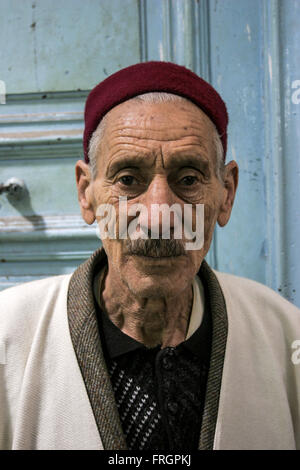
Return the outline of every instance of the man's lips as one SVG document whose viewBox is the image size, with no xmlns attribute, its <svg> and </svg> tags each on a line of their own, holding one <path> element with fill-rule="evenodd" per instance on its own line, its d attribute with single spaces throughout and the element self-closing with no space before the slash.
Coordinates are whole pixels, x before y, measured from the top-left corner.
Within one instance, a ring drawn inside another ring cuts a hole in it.
<svg viewBox="0 0 300 470">
<path fill-rule="evenodd" d="M 183 254 L 175 255 L 148 255 L 133 253 L 128 253 L 132 256 L 137 256 L 142 258 L 157 259 L 163 259 L 178 258 L 182 256 L 183 256 Z"/>
</svg>

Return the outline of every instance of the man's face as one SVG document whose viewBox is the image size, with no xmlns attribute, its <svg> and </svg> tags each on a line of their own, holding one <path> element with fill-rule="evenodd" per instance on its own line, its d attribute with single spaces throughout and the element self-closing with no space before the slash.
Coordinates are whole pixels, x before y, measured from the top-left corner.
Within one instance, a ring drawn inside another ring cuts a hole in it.
<svg viewBox="0 0 300 470">
<path fill-rule="evenodd" d="M 139 249 L 134 249 L 136 242 L 126 239 L 103 239 L 103 245 L 109 261 L 109 269 L 127 285 L 131 292 L 140 297 L 176 296 L 189 285 L 197 272 L 209 248 L 216 221 L 225 226 L 230 215 L 224 210 L 227 194 L 224 183 L 219 180 L 216 174 L 216 157 L 213 142 L 213 126 L 209 118 L 191 102 L 172 102 L 153 104 L 129 100 L 113 108 L 107 115 L 105 130 L 97 155 L 97 176 L 89 183 L 85 195 L 94 217 L 100 204 L 109 204 L 115 207 L 117 226 L 119 219 L 119 196 L 127 197 L 127 207 L 139 203 L 149 211 L 149 230 L 151 226 L 151 208 L 153 204 L 179 204 L 184 214 L 184 204 L 192 205 L 194 217 L 197 204 L 204 204 L 204 244 L 200 250 L 184 250 L 185 240 L 175 240 L 175 251 L 168 250 L 168 239 L 161 247 L 158 240 L 140 240 Z M 128 225 L 135 217 L 128 216 Z M 148 241 L 148 250 L 142 249 Z M 85 217 L 83 209 L 83 215 L 88 223 L 92 222 Z M 171 217 L 171 239 L 173 225 Z"/>
</svg>

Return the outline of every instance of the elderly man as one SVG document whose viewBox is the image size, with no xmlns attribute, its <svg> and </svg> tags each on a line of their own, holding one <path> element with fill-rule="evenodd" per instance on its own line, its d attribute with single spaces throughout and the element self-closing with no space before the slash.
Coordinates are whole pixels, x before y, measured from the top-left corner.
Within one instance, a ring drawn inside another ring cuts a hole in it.
<svg viewBox="0 0 300 470">
<path fill-rule="evenodd" d="M 238 165 L 233 161 L 225 164 L 228 119 L 225 104 L 211 86 L 186 68 L 171 63 L 149 62 L 128 67 L 107 78 L 91 92 L 86 103 L 84 143 L 85 160 L 76 163 L 76 179 L 82 216 L 87 223 L 99 222 L 103 246 L 71 275 L 57 276 L 8 289 L 0 295 L 0 446 L 4 449 L 110 449 L 185 451 L 200 449 L 300 449 L 300 372 L 294 347 L 300 338 L 300 311 L 269 288 L 253 281 L 213 271 L 205 261 L 216 223 L 224 227 L 230 217 L 238 182 Z M 177 232 L 189 219 L 190 229 L 177 236 Z M 167 223 L 160 208 L 171 208 Z M 127 230 L 134 221 L 136 230 Z M 199 244 L 190 243 L 196 238 Z"/>
</svg>

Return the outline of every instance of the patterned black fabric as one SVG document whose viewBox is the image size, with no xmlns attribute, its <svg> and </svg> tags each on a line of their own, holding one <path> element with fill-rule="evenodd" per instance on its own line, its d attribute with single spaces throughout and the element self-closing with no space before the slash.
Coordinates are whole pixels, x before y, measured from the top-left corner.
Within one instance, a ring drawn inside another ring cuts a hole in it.
<svg viewBox="0 0 300 470">
<path fill-rule="evenodd" d="M 142 344 L 125 334 L 110 321 L 104 310 L 99 307 L 98 313 L 100 331 L 104 353 L 114 392 L 119 414 L 128 448 L 132 450 L 146 450 L 185 451 L 198 449 L 210 353 L 211 335 L 211 322 L 209 310 L 206 306 L 202 323 L 196 332 L 187 340 L 176 347 L 157 348 L 147 348 Z"/>
<path fill-rule="evenodd" d="M 161 443 L 157 436 L 163 437 L 163 430 L 161 421 L 161 417 L 155 395 L 153 363 L 155 359 L 155 351 L 144 352 L 135 351 L 118 360 L 111 361 L 109 369 L 116 401 L 124 433 L 126 437 L 127 445 L 130 450 L 137 449 L 141 450 L 154 449 L 161 449 Z"/>
<path fill-rule="evenodd" d="M 207 369 L 201 362 L 196 360 L 188 350 L 168 348 L 161 350 L 156 348 L 148 351 L 140 350 L 126 354 L 123 358 L 111 361 L 109 369 L 116 401 L 128 448 L 132 450 L 152 450 L 181 451 L 197 450 L 200 436 L 201 419 L 204 401 Z"/>
</svg>

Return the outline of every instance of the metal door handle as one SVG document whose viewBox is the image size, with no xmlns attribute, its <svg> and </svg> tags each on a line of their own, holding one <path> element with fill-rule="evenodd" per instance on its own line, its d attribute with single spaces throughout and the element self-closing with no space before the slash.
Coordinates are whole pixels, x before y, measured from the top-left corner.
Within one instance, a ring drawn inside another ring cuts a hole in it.
<svg viewBox="0 0 300 470">
<path fill-rule="evenodd" d="M 0 194 L 5 193 L 7 193 L 8 196 L 16 199 L 20 199 L 25 193 L 26 187 L 24 181 L 21 180 L 13 177 L 8 180 L 4 183 L 0 183 Z"/>
</svg>

